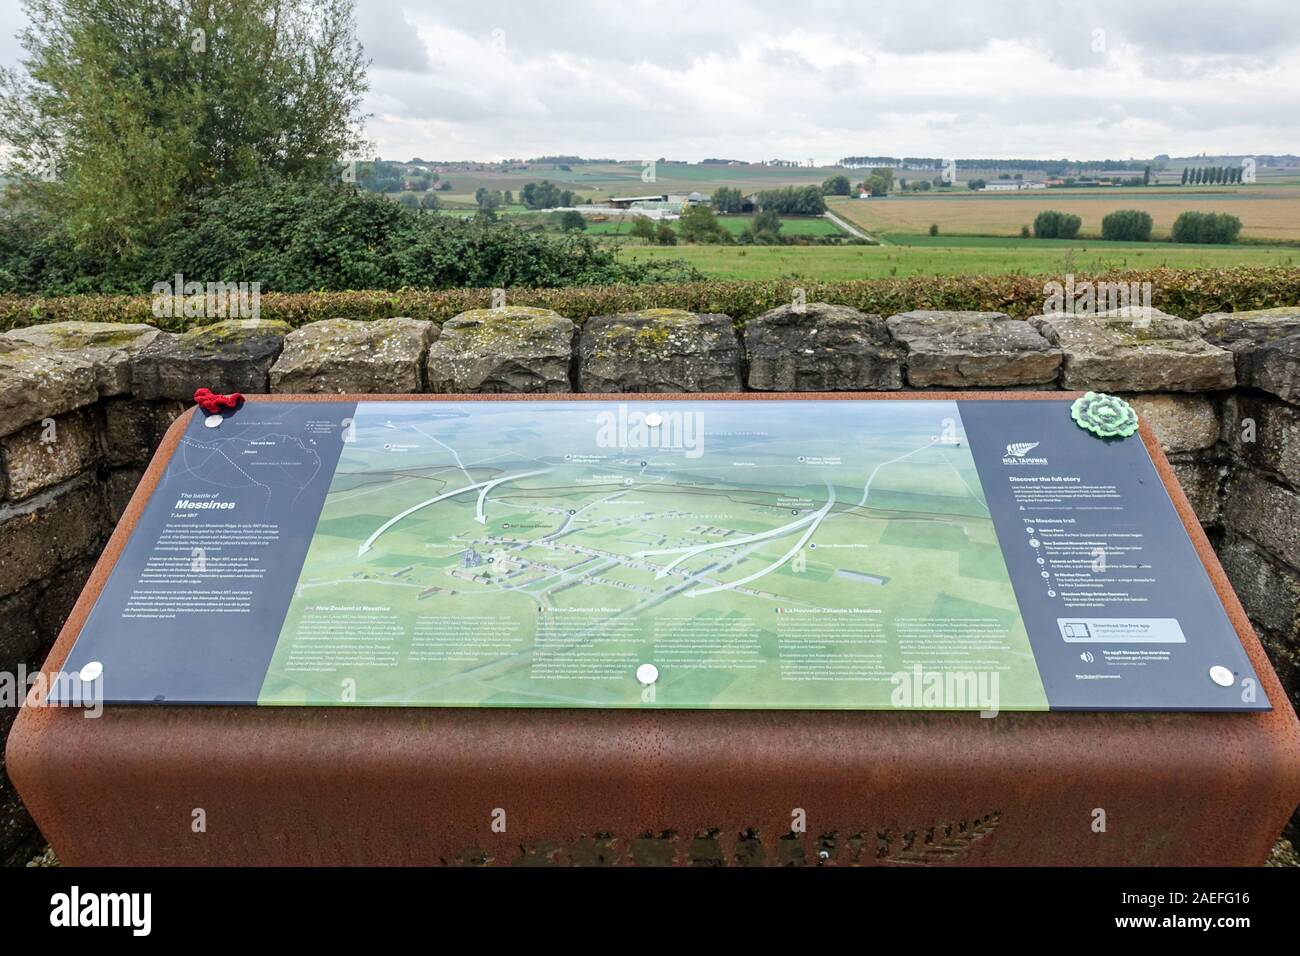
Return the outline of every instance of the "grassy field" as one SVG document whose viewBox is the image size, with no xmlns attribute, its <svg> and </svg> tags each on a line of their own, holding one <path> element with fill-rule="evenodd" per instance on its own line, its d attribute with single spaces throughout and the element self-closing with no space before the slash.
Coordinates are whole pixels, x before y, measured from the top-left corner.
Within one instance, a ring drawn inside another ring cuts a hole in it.
<svg viewBox="0 0 1300 956">
<path fill-rule="evenodd" d="M 746 246 L 646 246 L 628 242 L 619 253 L 629 260 L 684 259 L 715 279 L 763 279 L 785 277 L 828 280 L 917 275 L 1081 272 L 1109 268 L 1270 266 L 1300 263 L 1300 179 L 1292 170 L 1266 169 L 1257 184 L 1201 187 L 1164 186 L 1036 190 L 1017 193 L 978 193 L 962 187 L 873 199 L 829 198 L 831 211 L 882 242 L 884 247 L 844 246 L 772 247 Z M 444 174 L 455 186 L 443 199 L 472 202 L 472 190 L 480 185 L 519 192 L 525 182 L 547 178 L 598 202 L 613 194 L 709 192 L 722 184 L 748 191 L 817 181 L 842 171 L 856 182 L 864 170 L 658 163 L 654 183 L 642 182 L 640 163 L 596 163 L 562 169 L 552 163 L 505 171 L 487 168 Z M 1176 217 L 1185 210 L 1229 213 L 1241 219 L 1243 244 L 1227 247 L 1173 245 L 1165 240 Z M 1143 209 L 1153 217 L 1155 241 L 1148 243 L 1109 243 L 1098 240 L 1103 216 L 1116 209 Z M 1085 238 L 1078 240 L 1021 240 L 1020 233 L 1045 208 L 1079 215 Z M 828 219 L 783 219 L 782 235 L 816 237 L 840 232 Z M 631 222 L 590 223 L 586 234 L 602 240 L 628 236 Z M 744 231 L 748 217 L 726 215 L 720 221 L 735 236 Z M 504 218 L 537 216 L 514 205 L 501 211 Z M 939 236 L 926 235 L 931 223 L 939 225 Z"/>
<path fill-rule="evenodd" d="M 834 166 L 796 167 L 656 162 L 651 182 L 641 178 L 650 171 L 641 162 L 601 162 L 574 164 L 544 162 L 512 165 L 506 168 L 489 164 L 436 164 L 441 178 L 451 184 L 451 190 L 437 193 L 446 208 L 475 208 L 474 193 L 479 187 L 510 192 L 517 198 L 525 184 L 545 179 L 576 193 L 579 202 L 600 202 L 614 195 L 681 194 L 698 191 L 707 195 L 722 185 L 739 189 L 745 193 L 791 185 L 821 184 L 828 176 L 844 174 L 856 185 L 870 170 Z M 1079 196 L 1112 199 L 1135 195 L 1195 198 L 1213 193 L 1285 190 L 1300 184 L 1299 170 L 1263 167 L 1259 171 L 1260 183 L 1252 187 L 1180 187 L 1171 185 L 1141 189 L 1050 190 L 1051 197 Z M 943 198 L 1006 201 L 1043 198 L 1041 190 L 1033 197 L 973 193 L 964 186 L 968 178 L 996 178 L 1000 170 L 960 169 L 955 190 L 895 197 L 909 201 L 930 202 Z M 895 169 L 895 178 L 914 180 L 929 178 L 936 174 Z M 923 231 L 928 222 L 901 231 Z M 1017 217 L 1014 230 L 999 231 L 1017 232 L 1022 220 Z"/>
<path fill-rule="evenodd" d="M 1300 241 L 1300 188 L 1289 186 L 1244 186 L 1223 188 L 1185 189 L 1171 187 L 1094 190 L 1035 190 L 1019 194 L 953 193 L 949 195 L 893 196 L 868 200 L 834 199 L 829 203 L 833 211 L 874 235 L 921 234 L 937 223 L 942 233 L 1018 236 L 1023 226 L 1031 226 L 1037 213 L 1048 208 L 1081 216 L 1083 234 L 1100 234 L 1102 216 L 1117 209 L 1141 209 L 1152 215 L 1155 237 L 1166 237 L 1176 217 L 1185 210 L 1230 213 L 1242 220 L 1242 238 L 1270 241 Z"/>
<path fill-rule="evenodd" d="M 826 219 L 818 217 L 782 218 L 781 235 L 805 237 L 844 235 L 843 231 Z M 586 233 L 593 236 L 628 236 L 634 217 L 629 216 L 622 221 L 614 220 L 589 224 Z M 749 216 L 734 215 L 717 217 L 719 222 L 731 235 L 739 236 L 745 231 L 753 217 Z M 676 229 L 679 224 L 670 220 L 667 224 Z"/>
<path fill-rule="evenodd" d="M 722 279 L 760 279 L 790 277 L 828 281 L 913 275 L 1000 274 L 1016 272 L 1031 274 L 1081 273 L 1112 268 L 1220 268 L 1240 265 L 1269 266 L 1300 264 L 1300 248 L 1242 245 L 1217 247 L 1160 243 L 1110 243 L 1099 241 L 1030 240 L 1017 239 L 910 236 L 894 236 L 896 243 L 886 246 L 712 246 L 706 245 L 661 247 L 625 246 L 619 254 L 629 260 L 684 259 L 711 277 Z"/>
</svg>

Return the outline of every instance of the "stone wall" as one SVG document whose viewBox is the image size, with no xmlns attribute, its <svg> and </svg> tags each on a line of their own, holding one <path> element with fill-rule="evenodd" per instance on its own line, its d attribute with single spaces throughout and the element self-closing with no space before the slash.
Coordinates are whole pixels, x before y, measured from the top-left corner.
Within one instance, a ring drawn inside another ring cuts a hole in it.
<svg viewBox="0 0 1300 956">
<path fill-rule="evenodd" d="M 1191 322 L 1158 313 L 1013 319 L 1000 313 L 911 312 L 884 318 L 835 304 L 777 308 L 740 326 L 725 315 L 653 310 L 590 318 L 580 326 L 551 311 L 533 308 L 470 311 L 440 325 L 403 317 L 378 321 L 328 320 L 294 330 L 274 321 L 225 321 L 185 333 L 164 333 L 145 325 L 64 323 L 13 330 L 0 338 L 0 674 L 40 666 L 163 433 L 201 385 L 220 392 L 449 393 L 816 391 L 942 389 L 1096 389 L 1124 394 L 1150 420 L 1292 698 L 1300 703 L 1300 308 L 1210 315 Z M 0 768 L 0 862 L 22 862 L 41 842 Z M 0 734 L 7 734 L 15 709 L 2 701 Z"/>
</svg>

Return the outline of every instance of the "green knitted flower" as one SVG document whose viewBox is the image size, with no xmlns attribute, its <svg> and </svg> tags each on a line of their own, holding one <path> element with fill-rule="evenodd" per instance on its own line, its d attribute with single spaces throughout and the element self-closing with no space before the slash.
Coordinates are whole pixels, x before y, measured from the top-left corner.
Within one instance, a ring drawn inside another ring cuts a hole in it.
<svg viewBox="0 0 1300 956">
<path fill-rule="evenodd" d="M 1081 427 L 1102 438 L 1125 437 L 1133 435 L 1138 429 L 1138 420 L 1135 410 L 1124 400 L 1116 396 L 1090 391 L 1073 403 L 1071 411 L 1073 420 Z"/>
</svg>

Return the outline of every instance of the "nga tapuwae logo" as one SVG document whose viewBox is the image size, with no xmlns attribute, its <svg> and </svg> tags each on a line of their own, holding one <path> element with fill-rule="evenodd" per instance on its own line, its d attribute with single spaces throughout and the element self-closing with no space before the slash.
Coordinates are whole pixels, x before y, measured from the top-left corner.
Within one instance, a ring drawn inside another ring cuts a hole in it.
<svg viewBox="0 0 1300 956">
<path fill-rule="evenodd" d="M 1003 463 L 1007 465 L 1048 465 L 1048 459 L 1044 457 L 1033 457 L 1028 454 L 1039 446 L 1041 442 L 1016 442 L 1007 445 Z"/>
</svg>

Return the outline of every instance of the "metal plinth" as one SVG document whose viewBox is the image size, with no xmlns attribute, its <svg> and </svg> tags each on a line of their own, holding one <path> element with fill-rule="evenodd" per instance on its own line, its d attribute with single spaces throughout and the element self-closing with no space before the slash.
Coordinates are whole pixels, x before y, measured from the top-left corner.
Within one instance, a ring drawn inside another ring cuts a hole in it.
<svg viewBox="0 0 1300 956">
<path fill-rule="evenodd" d="M 25 803 L 63 862 L 76 865 L 369 864 L 829 864 L 1248 865 L 1261 863 L 1300 798 L 1300 723 L 1154 437 L 1144 425 L 1142 436 L 1275 709 L 1259 713 L 1008 713 L 989 720 L 972 713 L 899 712 L 187 707 L 107 707 L 98 720 L 29 699 L 16 721 L 7 746 L 7 769 Z M 48 674 L 60 668 L 186 425 L 182 418 L 171 428 L 45 665 Z M 1065 393 L 771 395 L 783 398 L 1058 398 Z M 429 396 L 320 396 L 321 400 L 425 399 Z"/>
</svg>

